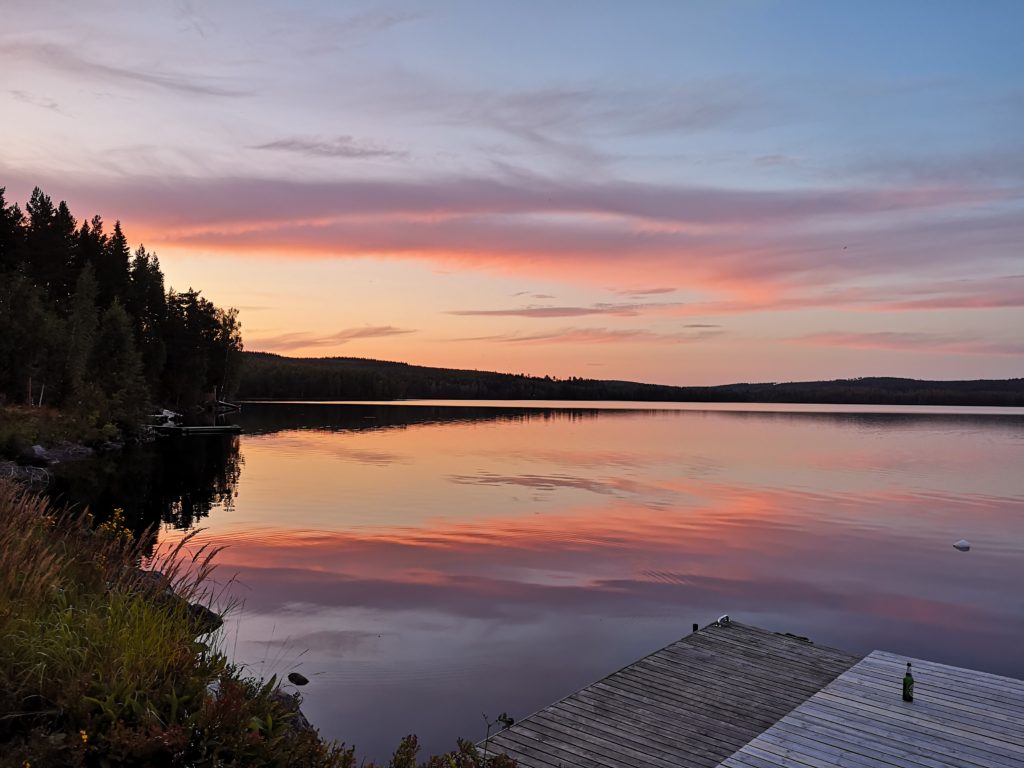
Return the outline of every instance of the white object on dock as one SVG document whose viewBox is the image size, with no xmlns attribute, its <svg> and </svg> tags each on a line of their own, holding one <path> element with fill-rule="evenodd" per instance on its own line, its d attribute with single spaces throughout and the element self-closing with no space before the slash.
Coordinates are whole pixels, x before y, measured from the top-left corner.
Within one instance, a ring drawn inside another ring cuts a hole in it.
<svg viewBox="0 0 1024 768">
<path fill-rule="evenodd" d="M 960 551 L 966 552 L 970 550 L 970 543 L 966 540 L 962 539 L 954 543 L 954 548 Z"/>
</svg>

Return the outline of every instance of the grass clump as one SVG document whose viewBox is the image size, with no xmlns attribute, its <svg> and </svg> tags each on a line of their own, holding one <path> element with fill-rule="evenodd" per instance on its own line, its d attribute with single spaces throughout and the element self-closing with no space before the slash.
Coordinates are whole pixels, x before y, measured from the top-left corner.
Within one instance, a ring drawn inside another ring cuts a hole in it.
<svg viewBox="0 0 1024 768">
<path fill-rule="evenodd" d="M 205 635 L 204 616 L 189 604 L 210 604 L 215 597 L 207 587 L 217 548 L 191 547 L 188 535 L 171 549 L 147 556 L 154 544 L 151 538 L 135 539 L 119 509 L 112 519 L 96 527 L 90 517 L 52 508 L 46 499 L 12 483 L 0 481 L 0 768 L 117 768 L 123 766 L 182 768 L 261 766 L 316 768 L 355 768 L 354 749 L 323 741 L 298 710 L 298 698 L 281 693 L 275 676 L 265 681 L 246 675 Z M 418 744 L 414 735 L 404 738 L 388 764 L 390 768 L 514 768 L 515 762 L 504 756 L 482 756 L 470 742 L 460 740 L 458 750 L 417 763 Z"/>
<path fill-rule="evenodd" d="M 88 516 L 75 517 L 52 509 L 45 500 L 7 483 L 0 483 L 0 765 L 7 766 L 344 766 L 352 764 L 348 751 L 323 742 L 315 731 L 291 727 L 297 710 L 277 694 L 276 680 L 260 681 L 247 677 L 216 648 L 197 640 L 198 623 L 187 602 L 208 600 L 205 584 L 216 550 L 201 548 L 189 555 L 183 543 L 156 558 L 162 577 L 139 571 L 148 542 L 136 540 L 118 518 L 94 529 Z"/>
</svg>

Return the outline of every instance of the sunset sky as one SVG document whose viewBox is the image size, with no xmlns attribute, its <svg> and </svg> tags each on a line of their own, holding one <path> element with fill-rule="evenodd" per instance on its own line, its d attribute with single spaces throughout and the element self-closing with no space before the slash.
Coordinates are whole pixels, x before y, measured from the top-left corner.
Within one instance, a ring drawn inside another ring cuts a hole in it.
<svg viewBox="0 0 1024 768">
<path fill-rule="evenodd" d="M 239 307 L 246 348 L 306 356 L 346 355 L 466 368 L 691 384 L 883 375 L 943 378 L 1024 377 L 1024 2 L 783 2 L 750 0 L 689 2 L 149 2 L 5 0 L 0 27 L 0 185 L 22 205 L 36 184 L 82 218 L 121 219 L 130 240 L 157 252 L 171 287 L 199 287 L 214 303 Z"/>
</svg>

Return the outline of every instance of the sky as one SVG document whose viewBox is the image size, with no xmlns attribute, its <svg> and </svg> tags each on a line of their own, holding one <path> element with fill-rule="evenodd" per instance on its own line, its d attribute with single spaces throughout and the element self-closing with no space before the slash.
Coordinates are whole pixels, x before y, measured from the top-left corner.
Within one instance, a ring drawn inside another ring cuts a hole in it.
<svg viewBox="0 0 1024 768">
<path fill-rule="evenodd" d="M 239 309 L 246 348 L 299 356 L 352 356 L 505 372 L 688 384 L 839 378 L 880 375 L 943 379 L 1024 377 L 1024 47 L 1024 2 L 837 2 L 757 0 L 679 2 L 254 2 L 5 0 L 0 36 L 0 185 L 22 205 L 35 185 L 84 218 L 120 219 L 131 242 L 157 252 L 170 285 Z"/>
</svg>

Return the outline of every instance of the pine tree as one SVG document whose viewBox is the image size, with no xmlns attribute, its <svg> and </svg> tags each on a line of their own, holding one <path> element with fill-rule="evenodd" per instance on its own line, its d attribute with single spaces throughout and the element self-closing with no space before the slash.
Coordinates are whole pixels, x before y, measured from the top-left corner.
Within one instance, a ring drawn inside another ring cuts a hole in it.
<svg viewBox="0 0 1024 768">
<path fill-rule="evenodd" d="M 96 276 L 99 288 L 99 305 L 104 308 L 109 307 L 116 299 L 124 303 L 128 301 L 130 249 L 119 220 L 115 224 L 113 233 L 107 238 L 96 264 Z"/>
<path fill-rule="evenodd" d="M 96 406 L 96 388 L 89 375 L 89 364 L 95 342 L 98 322 L 98 312 L 96 304 L 97 286 L 92 265 L 87 263 L 79 274 L 68 320 L 68 340 L 65 375 L 65 404 L 83 412 L 91 410 Z"/>
<path fill-rule="evenodd" d="M 12 401 L 35 404 L 42 384 L 49 384 L 52 392 L 61 377 L 60 352 L 63 335 L 63 325 L 55 313 L 48 311 L 48 302 L 44 292 L 18 271 L 6 275 L 0 282 L 0 354 L 0 393 L 6 394 Z"/>
<path fill-rule="evenodd" d="M 4 198 L 5 188 L 0 186 L 0 274 L 20 268 L 24 254 L 23 242 L 25 221 L 23 213 L 16 204 L 7 205 Z"/>
<path fill-rule="evenodd" d="M 72 282 L 70 278 L 75 246 L 76 223 L 67 206 L 63 201 L 55 208 L 51 199 L 36 186 L 26 207 L 28 215 L 28 227 L 26 241 L 26 257 L 27 271 L 35 283 L 44 290 L 57 307 L 63 307 L 70 294 Z"/>
<path fill-rule="evenodd" d="M 136 336 L 143 359 L 146 379 L 153 388 L 160 380 L 166 358 L 166 347 L 163 337 L 166 322 L 167 306 L 163 277 L 156 254 L 148 254 L 141 243 L 132 258 L 130 270 L 129 310 L 135 320 Z"/>
<path fill-rule="evenodd" d="M 84 222 L 78 232 L 74 266 L 76 275 L 87 265 L 91 265 L 94 271 L 94 280 L 96 267 L 103 261 L 107 238 L 103 231 L 103 221 L 98 215 L 93 217 L 91 221 Z"/>
<path fill-rule="evenodd" d="M 141 423 L 149 407 L 149 398 L 141 359 L 136 347 L 131 318 L 116 299 L 102 314 L 90 361 L 91 376 L 106 399 L 100 417 L 124 430 L 131 431 Z"/>
</svg>

